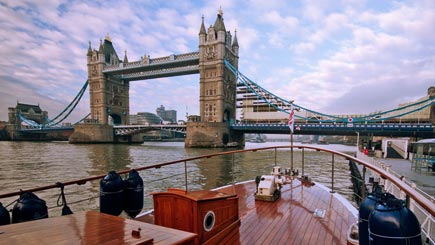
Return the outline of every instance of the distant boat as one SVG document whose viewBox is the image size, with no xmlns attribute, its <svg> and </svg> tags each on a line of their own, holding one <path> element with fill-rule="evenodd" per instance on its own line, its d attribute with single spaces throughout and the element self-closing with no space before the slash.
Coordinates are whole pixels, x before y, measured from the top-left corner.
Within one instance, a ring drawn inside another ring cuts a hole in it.
<svg viewBox="0 0 435 245">
<path fill-rule="evenodd" d="M 265 143 L 266 141 L 265 137 L 263 137 L 259 134 L 257 134 L 257 135 L 254 139 L 250 139 L 249 142 L 254 143 Z"/>
<path fill-rule="evenodd" d="M 320 140 L 319 139 L 318 144 L 323 145 L 325 145 L 330 144 L 325 140 Z"/>
<path fill-rule="evenodd" d="M 257 138 L 249 140 L 249 142 L 254 143 L 263 143 L 267 142 L 263 139 L 260 139 Z"/>
<path fill-rule="evenodd" d="M 228 142 L 226 146 L 229 147 L 237 147 L 240 145 L 236 142 L 229 142 L 229 144 Z"/>
</svg>

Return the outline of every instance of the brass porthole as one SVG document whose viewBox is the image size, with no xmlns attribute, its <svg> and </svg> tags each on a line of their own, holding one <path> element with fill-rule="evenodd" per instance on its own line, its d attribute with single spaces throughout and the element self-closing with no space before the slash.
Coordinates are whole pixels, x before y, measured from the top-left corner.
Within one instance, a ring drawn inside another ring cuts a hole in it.
<svg viewBox="0 0 435 245">
<path fill-rule="evenodd" d="M 212 211 L 208 211 L 204 217 L 203 224 L 204 230 L 208 232 L 208 231 L 212 230 L 215 224 L 215 213 Z"/>
</svg>

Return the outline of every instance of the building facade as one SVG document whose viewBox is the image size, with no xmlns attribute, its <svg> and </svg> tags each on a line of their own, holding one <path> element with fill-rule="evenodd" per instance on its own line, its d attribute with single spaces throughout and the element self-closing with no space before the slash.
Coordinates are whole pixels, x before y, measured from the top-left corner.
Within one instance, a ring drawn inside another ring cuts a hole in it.
<svg viewBox="0 0 435 245">
<path fill-rule="evenodd" d="M 173 124 L 177 122 L 177 111 L 175 110 L 166 110 L 164 106 L 162 105 L 156 109 L 156 111 L 157 115 L 161 117 L 163 120 Z"/>
<path fill-rule="evenodd" d="M 9 107 L 8 110 L 8 114 L 9 124 L 20 124 L 21 122 L 19 115 L 20 115 L 26 119 L 31 120 L 37 123 L 38 124 L 43 124 L 47 123 L 48 117 L 48 112 L 41 109 L 39 105 L 24 104 L 22 103 L 17 102 L 17 105 L 14 107 Z"/>
</svg>

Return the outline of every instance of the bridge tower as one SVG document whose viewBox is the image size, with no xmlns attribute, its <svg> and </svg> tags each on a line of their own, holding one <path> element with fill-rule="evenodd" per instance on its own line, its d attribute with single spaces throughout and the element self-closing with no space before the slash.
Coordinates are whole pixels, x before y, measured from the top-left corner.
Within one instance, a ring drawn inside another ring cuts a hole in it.
<svg viewBox="0 0 435 245">
<path fill-rule="evenodd" d="M 128 62 L 126 54 L 123 61 L 120 60 L 114 48 L 110 37 L 107 34 L 104 41 L 100 40 L 99 49 L 92 49 L 90 41 L 87 56 L 88 78 L 90 97 L 90 105 L 91 119 L 86 120 L 84 124 L 75 125 L 74 132 L 69 138 L 69 143 L 100 143 L 105 142 L 110 143 L 122 140 L 114 137 L 113 132 L 113 125 L 127 125 L 129 122 L 129 81 L 124 81 L 118 76 L 112 76 L 104 74 L 103 71 L 106 66 L 112 66 L 121 65 Z M 127 139 L 129 143 L 133 139 Z"/>
<path fill-rule="evenodd" d="M 236 91 L 237 77 L 224 65 L 224 60 L 228 60 L 234 67 L 238 68 L 239 50 L 239 45 L 237 39 L 237 33 L 233 38 L 230 32 L 225 29 L 222 9 L 220 9 L 214 24 L 206 30 L 203 16 L 199 34 L 199 63 L 200 85 L 200 122 L 189 122 L 187 126 L 187 136 L 185 143 L 185 147 L 221 147 L 233 142 L 244 143 L 243 136 L 230 131 L 229 126 L 231 121 L 235 121 L 236 111 Z"/>
<path fill-rule="evenodd" d="M 111 38 L 107 35 L 103 41 L 100 41 L 100 45 L 98 50 L 92 50 L 90 43 L 87 55 L 88 77 L 90 96 L 91 118 L 95 120 L 100 124 L 127 125 L 129 116 L 129 82 L 121 80 L 118 77 L 103 75 L 103 68 L 107 65 L 118 65 L 123 62 L 119 58 L 112 44 Z M 127 59 L 125 55 L 125 60 Z"/>
</svg>

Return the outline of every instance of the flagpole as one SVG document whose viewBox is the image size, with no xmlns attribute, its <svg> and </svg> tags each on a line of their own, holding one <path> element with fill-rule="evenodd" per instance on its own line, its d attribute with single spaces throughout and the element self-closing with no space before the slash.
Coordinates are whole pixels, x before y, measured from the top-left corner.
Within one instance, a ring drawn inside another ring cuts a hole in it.
<svg viewBox="0 0 435 245">
<path fill-rule="evenodd" d="M 290 137 L 291 155 L 291 159 L 290 166 L 291 171 L 294 171 L 293 151 L 293 140 L 294 122 L 294 109 L 293 104 L 294 100 L 290 100 L 290 106 L 289 121 Z"/>
<path fill-rule="evenodd" d="M 293 130 L 290 129 L 290 135 L 291 151 L 291 171 L 295 170 L 294 169 L 293 164 L 294 164 L 293 159 Z"/>
</svg>

